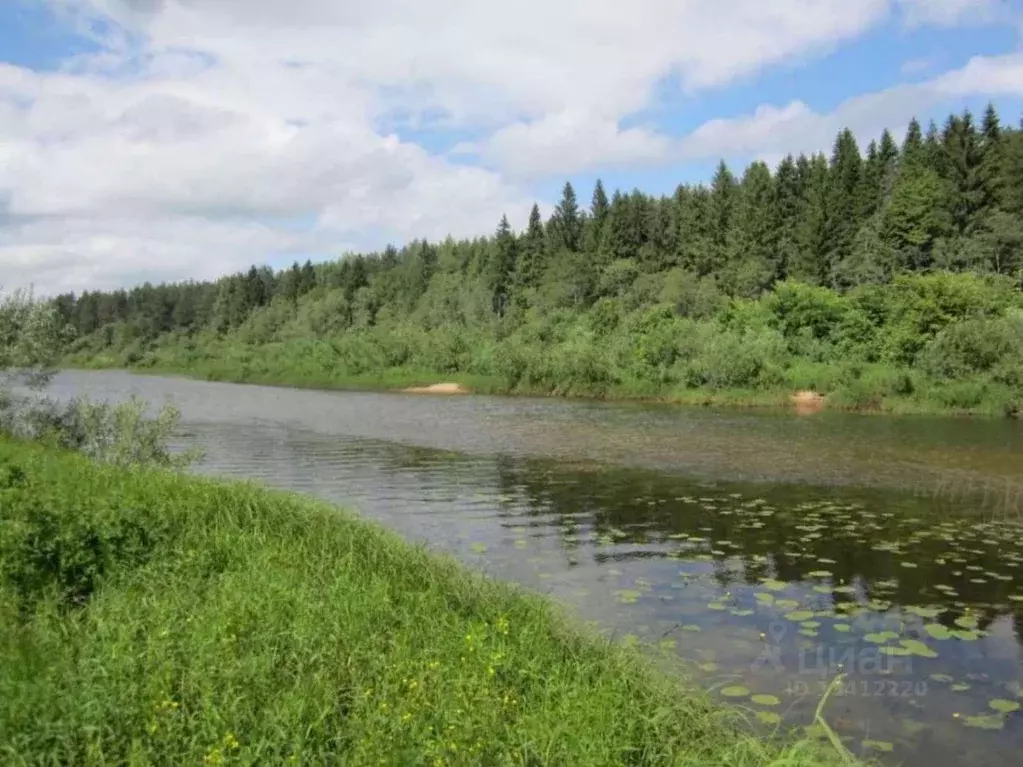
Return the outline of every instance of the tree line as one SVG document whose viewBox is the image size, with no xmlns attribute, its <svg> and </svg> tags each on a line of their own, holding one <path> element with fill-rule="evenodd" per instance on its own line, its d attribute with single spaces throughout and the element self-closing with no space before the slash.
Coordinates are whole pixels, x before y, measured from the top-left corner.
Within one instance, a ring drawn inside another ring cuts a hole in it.
<svg viewBox="0 0 1023 767">
<path fill-rule="evenodd" d="M 753 162 L 738 176 L 722 160 L 709 184 L 680 185 L 670 197 L 618 191 L 609 196 L 599 180 L 584 211 L 570 182 L 546 222 L 535 204 L 523 231 L 516 232 L 504 216 L 492 236 L 460 241 L 417 242 L 367 255 L 351 255 L 334 262 L 298 265 L 277 271 L 264 266 L 211 281 L 138 286 L 129 290 L 60 295 L 56 303 L 62 316 L 83 336 L 116 323 L 129 323 L 135 336 L 148 339 L 173 330 L 226 332 L 243 324 L 253 311 L 277 299 L 294 303 L 315 288 L 338 289 L 336 329 L 375 322 L 382 309 L 391 314 L 412 314 L 432 281 L 444 274 L 471 281 L 485 293 L 483 305 L 493 317 L 513 319 L 529 308 L 589 307 L 603 297 L 614 297 L 638 281 L 680 269 L 695 279 L 712 279 L 718 292 L 734 297 L 755 297 L 780 280 L 791 279 L 844 291 L 859 285 L 887 283 L 900 273 L 942 270 L 1005 274 L 1020 280 L 1023 269 L 1023 129 L 1003 127 L 992 104 L 978 123 L 968 111 L 948 117 L 941 129 L 932 121 L 926 131 L 913 119 L 900 146 L 887 129 L 863 151 L 849 129 L 838 133 L 831 154 L 786 156 L 773 172 L 764 162 Z"/>
</svg>

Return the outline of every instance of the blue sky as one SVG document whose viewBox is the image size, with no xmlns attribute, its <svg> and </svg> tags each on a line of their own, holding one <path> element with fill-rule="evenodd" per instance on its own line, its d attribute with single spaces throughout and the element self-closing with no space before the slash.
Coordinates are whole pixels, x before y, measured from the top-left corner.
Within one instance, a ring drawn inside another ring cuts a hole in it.
<svg viewBox="0 0 1023 767">
<path fill-rule="evenodd" d="M 679 182 L 706 182 L 721 157 L 738 173 L 752 158 L 774 162 L 788 152 L 829 151 L 835 132 L 848 125 L 866 142 L 887 126 L 901 132 L 911 115 L 925 121 L 994 102 L 1005 122 L 1017 124 L 1023 111 L 1022 0 L 715 0 L 712 13 L 704 0 L 635 0 L 632 5 L 605 0 L 529 0 L 503 5 L 453 0 L 388 0 L 360 6 L 323 0 L 221 0 L 216 4 L 177 0 L 10 0 L 0 5 L 0 272 L 45 291 L 114 286 L 150 274 L 159 279 L 211 277 L 256 263 L 327 257 L 421 237 L 489 233 L 503 212 L 519 227 L 534 199 L 548 210 L 567 178 L 585 203 L 598 176 L 608 187 L 670 193 Z"/>
</svg>

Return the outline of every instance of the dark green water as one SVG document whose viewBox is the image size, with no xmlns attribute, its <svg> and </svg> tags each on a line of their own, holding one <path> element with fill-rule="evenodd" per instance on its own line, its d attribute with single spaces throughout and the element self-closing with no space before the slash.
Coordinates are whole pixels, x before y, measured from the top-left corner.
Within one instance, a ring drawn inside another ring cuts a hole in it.
<svg viewBox="0 0 1023 767">
<path fill-rule="evenodd" d="M 1008 421 L 771 414 L 557 401 L 311 392 L 101 373 L 60 375 L 50 393 L 117 400 L 135 393 L 156 404 L 169 400 L 181 407 L 187 440 L 198 440 L 208 451 L 201 472 L 254 478 L 351 505 L 409 537 L 447 551 L 498 576 L 548 592 L 609 632 L 682 660 L 684 672 L 718 696 L 748 708 L 751 719 L 763 727 L 808 725 L 825 689 L 840 671 L 847 675 L 828 700 L 824 715 L 854 751 L 909 765 L 1016 765 L 1023 740 L 1023 624 L 1023 424 Z"/>
</svg>

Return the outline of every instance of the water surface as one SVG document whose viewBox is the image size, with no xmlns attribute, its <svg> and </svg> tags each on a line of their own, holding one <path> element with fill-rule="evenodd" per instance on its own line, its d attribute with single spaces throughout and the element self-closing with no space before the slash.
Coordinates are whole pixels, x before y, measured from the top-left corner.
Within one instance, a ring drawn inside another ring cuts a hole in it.
<svg viewBox="0 0 1023 767">
<path fill-rule="evenodd" d="M 184 432 L 208 450 L 200 472 L 254 478 L 356 507 L 412 540 L 423 540 L 493 574 L 548 592 L 616 636 L 679 658 L 701 685 L 742 706 L 764 727 L 808 725 L 823 691 L 840 670 L 848 676 L 827 702 L 826 716 L 851 749 L 910 765 L 1016 765 L 1023 742 L 1023 652 L 1023 425 L 1007 421 L 770 413 L 488 397 L 448 398 L 393 394 L 312 392 L 97 372 L 59 375 L 50 394 L 112 400 L 138 394 L 156 405 L 170 400 L 182 410 Z"/>
</svg>

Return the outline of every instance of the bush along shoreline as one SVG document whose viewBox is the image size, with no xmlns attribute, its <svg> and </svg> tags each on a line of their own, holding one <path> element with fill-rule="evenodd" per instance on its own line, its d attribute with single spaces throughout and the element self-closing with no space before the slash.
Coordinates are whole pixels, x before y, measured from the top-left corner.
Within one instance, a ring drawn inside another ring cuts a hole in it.
<svg viewBox="0 0 1023 767">
<path fill-rule="evenodd" d="M 849 763 L 847 755 L 825 746 L 754 733 L 735 711 L 720 708 L 679 679 L 657 673 L 645 658 L 576 629 L 548 600 L 469 572 L 452 560 L 402 542 L 397 536 L 326 504 L 244 483 L 213 481 L 162 469 L 101 465 L 80 454 L 4 438 L 0 443 L 0 743 L 4 763 L 312 764 L 333 761 L 356 764 L 620 764 L 819 765 Z"/>
<path fill-rule="evenodd" d="M 401 389 L 451 381 L 474 393 L 650 400 L 699 405 L 790 407 L 804 402 L 799 393 L 810 393 L 822 408 L 867 412 L 958 414 L 1018 417 L 1023 409 L 1023 295 L 1006 279 L 968 274 L 903 275 L 889 285 L 861 287 L 847 293 L 793 282 L 781 283 L 757 299 L 727 302 L 708 316 L 682 316 L 668 303 L 628 312 L 617 301 L 602 301 L 582 313 L 561 312 L 531 321 L 501 339 L 443 327 L 381 326 L 352 330 L 336 338 L 317 337 L 302 328 L 304 312 L 316 312 L 326 293 L 315 292 L 299 300 L 296 317 L 283 300 L 259 311 L 241 327 L 222 336 L 205 330 L 190 336 L 176 331 L 156 339 L 141 356 L 95 345 L 96 338 L 82 339 L 65 359 L 71 368 L 129 368 L 141 372 L 180 374 L 209 380 L 330 389 Z M 255 329 L 271 315 L 276 315 L 284 327 L 276 336 L 258 337 Z"/>
</svg>

